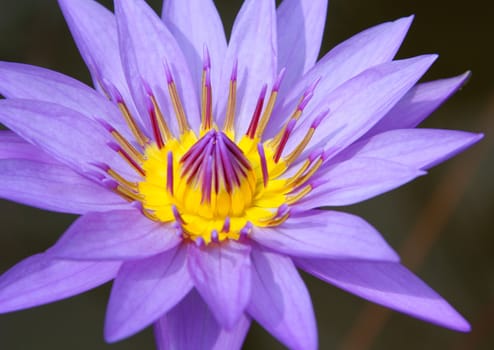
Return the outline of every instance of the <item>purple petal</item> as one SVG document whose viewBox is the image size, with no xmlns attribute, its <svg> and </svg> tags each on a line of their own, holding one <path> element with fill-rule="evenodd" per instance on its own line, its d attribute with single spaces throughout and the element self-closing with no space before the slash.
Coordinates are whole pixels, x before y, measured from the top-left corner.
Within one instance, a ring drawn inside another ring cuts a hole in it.
<svg viewBox="0 0 494 350">
<path fill-rule="evenodd" d="M 315 319 L 310 297 L 305 285 L 290 258 L 273 253 L 253 248 L 252 253 L 253 268 L 252 273 L 253 281 L 251 299 L 248 308 L 248 313 L 268 331 L 287 347 L 294 349 L 317 349 L 317 333 Z"/>
<path fill-rule="evenodd" d="M 186 296 L 193 286 L 185 261 L 186 251 L 185 247 L 180 247 L 146 259 L 131 262 L 127 262 L 123 264 L 114 282 L 108 307 L 105 328 L 105 339 L 110 342 L 114 342 L 132 335 L 146 327 L 170 310 Z"/>
<path fill-rule="evenodd" d="M 343 261 L 310 259 L 296 259 L 297 265 L 311 274 L 349 292 L 376 303 L 432 323 L 459 331 L 469 331 L 470 327 L 467 321 L 452 308 L 446 301 L 412 273 L 400 264 L 387 262 Z"/>
<path fill-rule="evenodd" d="M 102 213 L 89 213 L 76 220 L 55 245 L 52 249 L 52 253 L 58 257 L 79 260 L 119 260 L 143 258 L 157 254 L 175 247 L 181 240 L 169 225 L 152 221 L 144 216 L 138 209 L 133 210 L 121 210 Z"/>
<path fill-rule="evenodd" d="M 272 128 L 267 128 L 267 134 L 272 136 L 279 129 L 279 125 L 291 114 L 304 91 L 317 80 L 321 79 L 315 91 L 313 101 L 310 105 L 324 99 L 336 88 L 348 80 L 360 74 L 370 68 L 391 61 L 395 55 L 405 36 L 414 17 L 406 17 L 393 22 L 384 23 L 366 30 L 341 43 L 324 56 L 296 85 L 290 88 L 290 92 L 283 103 L 283 107 L 279 109 L 272 119 Z M 272 133 L 268 134 L 270 129 Z"/>
<path fill-rule="evenodd" d="M 194 81 L 194 85 L 197 89 L 201 84 L 201 78 L 203 66 L 203 50 L 206 45 L 211 58 L 211 77 L 213 90 L 217 91 L 221 88 L 219 84 L 220 74 L 222 70 L 227 44 L 222 22 L 213 1 L 209 0 L 191 0 L 187 1 L 179 0 L 165 0 L 163 4 L 162 17 L 167 26 L 173 34 L 184 53 L 189 68 Z"/>
<path fill-rule="evenodd" d="M 251 290 L 250 281 L 251 266 L 249 252 L 250 254 L 250 246 L 232 241 L 227 242 L 200 248 L 192 244 L 189 248 L 189 257 L 188 264 L 190 273 L 194 281 L 195 286 L 212 311 L 219 323 L 223 328 L 232 329 L 242 316 L 245 308 L 249 300 Z"/>
<path fill-rule="evenodd" d="M 79 172 L 94 172 L 94 167 L 90 164 L 96 161 L 105 162 L 116 171 L 132 180 L 137 176 L 130 168 L 128 164 L 106 144 L 111 140 L 110 135 L 103 127 L 94 121 L 75 111 L 59 105 L 45 102 L 26 100 L 7 99 L 0 101 L 0 121 L 27 141 L 36 145 L 59 161 Z"/>
<path fill-rule="evenodd" d="M 228 349 L 234 350 L 241 349 L 244 340 L 250 325 L 250 319 L 243 315 L 232 330 L 227 331 L 220 327 L 207 305 L 201 298 L 197 292 L 194 290 L 189 293 L 187 297 L 173 309 L 155 323 L 154 328 L 157 345 L 158 350 L 179 349 L 202 349 L 221 350 Z"/>
<path fill-rule="evenodd" d="M 315 64 L 320 50 L 326 19 L 328 0 L 284 0 L 277 10 L 278 59 L 278 67 L 286 67 L 287 69 L 284 79 L 283 86 L 291 88 L 297 81 L 304 74 Z"/>
<path fill-rule="evenodd" d="M 115 18 L 113 14 L 103 6 L 95 1 L 91 0 L 78 1 L 68 0 L 59 0 L 59 4 L 70 30 L 82 56 L 92 75 L 96 88 L 101 83 L 101 79 L 106 79 L 119 89 L 126 102 L 130 102 L 130 94 L 127 87 L 121 63 L 118 42 L 118 38 Z"/>
<path fill-rule="evenodd" d="M 48 254 L 37 254 L 22 261 L 0 276 L 0 313 L 8 312 L 36 306 L 67 298 L 86 291 L 105 283 L 114 278 L 120 266 L 118 262 L 77 262 L 54 259 Z"/>
<path fill-rule="evenodd" d="M 8 159 L 29 160 L 33 160 L 44 163 L 48 163 L 59 164 L 56 160 L 51 157 L 43 152 L 37 147 L 27 142 L 16 134 L 10 131 L 6 130 L 0 130 L 0 160 Z"/>
<path fill-rule="evenodd" d="M 313 150 L 328 147 L 335 154 L 363 135 L 391 109 L 428 69 L 437 57 L 436 55 L 427 55 L 399 61 L 395 61 L 371 68 L 342 85 L 313 107 L 307 106 L 306 116 L 292 134 L 287 144 L 287 150 L 296 147 L 309 128 L 322 111 L 330 109 L 329 116 L 323 119 L 302 156 L 303 157 Z"/>
<path fill-rule="evenodd" d="M 277 45 L 275 0 L 247 0 L 243 4 L 235 20 L 227 52 L 220 86 L 224 89 L 218 93 L 217 114 L 218 124 L 222 125 L 227 105 L 228 87 L 234 62 L 238 61 L 238 90 L 236 121 L 235 129 L 240 136 L 246 131 L 256 106 L 259 94 L 264 84 L 272 84 L 277 74 Z"/>
<path fill-rule="evenodd" d="M 399 261 L 399 257 L 376 230 L 361 218 L 353 215 L 334 211 L 317 210 L 294 215 L 282 224 L 271 228 L 263 228 L 259 227 L 253 230 L 251 237 L 259 243 L 277 252 L 294 256 L 324 258 L 349 259 L 363 259 L 387 261 Z"/>
<path fill-rule="evenodd" d="M 399 129 L 384 132 L 358 142 L 348 148 L 338 155 L 338 159 L 343 159 L 353 157 L 363 157 L 384 159 L 405 165 L 412 168 L 421 169 L 427 169 L 440 163 L 464 150 L 481 139 L 484 135 L 452 130 L 422 129 Z"/>
<path fill-rule="evenodd" d="M 398 187 L 424 174 L 423 171 L 412 168 L 393 162 L 376 158 L 363 158 L 355 157 L 349 160 L 339 163 L 329 167 L 320 173 L 319 178 L 315 178 L 315 182 L 319 182 L 309 195 L 295 205 L 299 208 L 312 208 L 326 206 L 338 206 L 354 204 L 386 192 Z"/>
<path fill-rule="evenodd" d="M 132 94 L 140 113 L 143 117 L 148 114 L 149 99 L 143 86 L 142 79 L 147 83 L 154 94 L 160 106 L 171 125 L 172 129 L 177 130 L 177 123 L 168 92 L 167 81 L 164 66 L 165 62 L 169 65 L 187 116 L 192 128 L 197 130 L 200 123 L 200 116 L 198 104 L 198 87 L 194 86 L 184 55 L 175 39 L 155 12 L 142 0 L 115 1 L 115 11 L 119 36 L 120 50 L 126 78 Z"/>
<path fill-rule="evenodd" d="M 386 131 L 394 129 L 414 128 L 419 124 L 466 82 L 470 75 L 470 71 L 464 74 L 453 78 L 445 79 L 419 84 L 413 88 L 396 104 L 394 108 L 371 129 L 365 136 L 368 137 Z"/>
<path fill-rule="evenodd" d="M 75 214 L 84 214 L 88 212 L 103 212 L 114 209 L 122 208 L 128 205 L 120 196 L 85 178 L 63 165 L 54 161 L 48 162 L 23 159 L 0 160 L 0 197 L 32 206 L 47 210 Z"/>
<path fill-rule="evenodd" d="M 104 97 L 91 88 L 74 79 L 59 73 L 38 67 L 28 65 L 6 62 L 0 62 L 0 93 L 8 98 L 35 100 L 54 103 L 77 111 L 85 115 L 90 118 L 96 118 L 105 119 L 114 127 L 126 136 L 130 135 L 129 131 L 119 110 Z"/>
</svg>

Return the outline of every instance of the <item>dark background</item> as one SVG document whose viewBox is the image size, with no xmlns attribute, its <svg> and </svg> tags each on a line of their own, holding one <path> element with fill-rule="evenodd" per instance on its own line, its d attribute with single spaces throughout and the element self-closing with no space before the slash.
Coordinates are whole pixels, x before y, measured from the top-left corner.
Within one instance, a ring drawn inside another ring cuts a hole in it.
<svg viewBox="0 0 494 350">
<path fill-rule="evenodd" d="M 358 205 L 343 209 L 361 215 L 378 228 L 392 245 L 400 251 L 403 262 L 452 303 L 472 324 L 474 332 L 463 334 L 446 330 L 370 304 L 313 278 L 305 276 L 312 296 L 317 316 L 321 349 L 494 349 L 494 276 L 492 272 L 494 240 L 493 160 L 494 100 L 493 37 L 494 5 L 488 0 L 434 0 L 395 1 L 389 0 L 331 0 L 329 7 L 327 25 L 322 53 L 353 34 L 370 26 L 411 14 L 416 14 L 416 19 L 398 56 L 406 57 L 427 53 L 438 53 L 440 57 L 424 80 L 448 77 L 471 70 L 473 75 L 469 83 L 426 122 L 424 126 L 484 132 L 486 136 L 482 142 L 453 160 L 431 170 L 430 174 L 400 189 Z M 105 344 L 102 335 L 105 306 L 110 286 L 106 286 L 64 301 L 32 309 L 0 316 L 0 348 L 8 350 L 41 349 L 153 349 L 154 340 L 149 330 L 117 344 Z M 89 83 L 88 75 L 54 0 L 0 0 L 0 59 L 48 67 Z M 48 248 L 71 223 L 75 217 L 45 212 L 1 200 L 0 272 L 24 258 Z M 258 326 L 254 324 L 245 344 L 245 349 L 279 349 L 284 348 Z M 228 31 L 242 1 L 216 1 Z M 151 2 L 156 9 L 160 8 L 160 0 Z"/>
</svg>

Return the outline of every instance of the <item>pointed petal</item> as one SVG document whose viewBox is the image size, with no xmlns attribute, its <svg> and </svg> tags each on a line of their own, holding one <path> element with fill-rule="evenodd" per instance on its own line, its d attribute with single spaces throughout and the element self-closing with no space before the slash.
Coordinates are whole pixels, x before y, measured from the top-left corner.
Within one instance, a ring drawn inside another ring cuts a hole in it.
<svg viewBox="0 0 494 350">
<path fill-rule="evenodd" d="M 251 266 L 250 259 L 250 246 L 232 241 L 226 243 L 199 248 L 194 245 L 190 245 L 188 265 L 190 273 L 194 281 L 195 286 L 212 311 L 221 326 L 227 329 L 232 329 L 241 317 L 249 300 L 251 290 L 250 281 Z"/>
<path fill-rule="evenodd" d="M 425 172 L 393 162 L 376 158 L 355 157 L 351 159 L 334 165 L 327 168 L 325 172 L 320 171 L 320 178 L 314 178 L 315 187 L 309 195 L 295 205 L 299 208 L 313 208 L 325 206 L 338 206 L 354 204 L 363 201 L 401 186 L 417 177 L 425 174 Z"/>
<path fill-rule="evenodd" d="M 67 298 L 84 292 L 105 283 L 114 278 L 120 266 L 119 262 L 78 262 L 54 259 L 48 254 L 37 254 L 22 261 L 0 276 L 0 313 L 8 312 L 36 306 Z"/>
<path fill-rule="evenodd" d="M 105 339 L 109 342 L 114 342 L 132 335 L 145 328 L 171 309 L 184 298 L 193 286 L 193 284 L 186 267 L 186 250 L 183 246 L 146 259 L 124 263 L 114 282 L 109 302 L 105 326 Z"/>
<path fill-rule="evenodd" d="M 445 327 L 460 331 L 469 331 L 470 327 L 467 321 L 452 308 L 446 301 L 412 273 L 400 264 L 387 262 L 343 261 L 310 259 L 296 259 L 297 265 L 309 273 L 349 292 L 368 300 L 429 322 Z"/>
<path fill-rule="evenodd" d="M 426 118 L 448 98 L 464 84 L 470 76 L 470 72 L 467 72 L 462 75 L 453 78 L 445 79 L 419 84 L 413 88 L 394 106 L 392 110 L 373 127 L 364 137 L 368 137 L 388 130 L 397 129 L 414 128 Z"/>
<path fill-rule="evenodd" d="M 289 94 L 285 99 L 283 106 L 274 116 L 271 123 L 273 134 L 278 130 L 280 125 L 293 110 L 306 89 L 319 79 L 321 79 L 314 93 L 313 99 L 309 106 L 317 103 L 317 101 L 324 100 L 335 88 L 372 67 L 391 61 L 398 50 L 411 24 L 413 17 L 408 17 L 391 22 L 384 23 L 359 33 L 335 47 L 329 52 L 294 86 L 290 87 Z M 270 128 L 268 128 L 268 137 Z"/>
<path fill-rule="evenodd" d="M 92 0 L 77 1 L 71 0 L 58 0 L 59 4 L 73 37 L 84 60 L 90 71 L 97 88 L 102 78 L 103 78 L 113 83 L 119 90 L 124 97 L 128 100 L 129 95 L 120 61 L 116 23 L 114 15 L 102 5 Z"/>
<path fill-rule="evenodd" d="M 57 104 L 77 111 L 85 115 L 90 118 L 97 118 L 104 119 L 128 138 L 130 134 L 122 116 L 117 108 L 104 97 L 91 88 L 76 80 L 62 74 L 42 68 L 28 65 L 6 62 L 0 62 L 0 93 L 7 98 L 11 98 L 43 101 Z"/>
<path fill-rule="evenodd" d="M 364 157 L 384 159 L 405 165 L 412 168 L 421 169 L 428 169 L 450 158 L 464 150 L 481 139 L 484 135 L 460 131 L 450 130 L 426 129 L 400 129 L 384 132 L 358 142 L 348 148 L 339 155 L 337 159 L 343 159 L 351 157 Z"/>
<path fill-rule="evenodd" d="M 63 165 L 53 161 L 49 163 L 34 160 L 18 159 L 0 160 L 0 197 L 6 199 L 47 210 L 75 214 L 84 214 L 88 212 L 103 212 L 114 209 L 122 208 L 128 204 L 114 193 L 85 178 Z"/>
<path fill-rule="evenodd" d="M 293 215 L 281 225 L 270 228 L 255 228 L 251 234 L 252 239 L 274 251 L 294 256 L 324 258 L 347 259 L 362 259 L 388 261 L 399 261 L 399 257 L 376 230 L 360 217 L 340 212 L 323 210 L 313 210 L 311 211 Z"/>
<path fill-rule="evenodd" d="M 39 147 L 48 154 L 78 172 L 91 174 L 96 169 L 90 164 L 97 160 L 106 163 L 113 169 L 130 180 L 134 180 L 135 174 L 119 155 L 108 146 L 107 142 L 111 141 L 110 134 L 99 124 L 76 111 L 51 103 L 27 100 L 6 99 L 8 100 L 0 100 L 0 121 L 27 141 Z M 99 159 L 94 159 L 97 153 Z"/>
<path fill-rule="evenodd" d="M 45 163 L 60 164 L 54 159 L 46 154 L 37 147 L 27 142 L 16 134 L 8 130 L 0 130 L 0 159 L 2 160 L 6 159 L 29 160 L 34 160 Z"/>
<path fill-rule="evenodd" d="M 245 0 L 235 20 L 227 52 L 220 86 L 224 90 L 219 92 L 217 108 L 218 125 L 222 126 L 227 104 L 228 90 L 227 88 L 231 77 L 231 70 L 238 59 L 238 87 L 237 108 L 235 129 L 239 135 L 243 135 L 246 131 L 256 106 L 259 94 L 264 84 L 272 84 L 277 74 L 277 44 L 275 0 Z"/>
<path fill-rule="evenodd" d="M 317 333 L 314 314 L 309 294 L 306 287 L 290 258 L 258 249 L 252 249 L 252 256 L 253 265 L 252 274 L 253 279 L 251 300 L 247 310 L 250 315 L 288 348 L 299 349 L 317 349 Z"/>
<path fill-rule="evenodd" d="M 331 146 L 332 154 L 336 154 L 364 134 L 388 112 L 415 84 L 431 65 L 437 57 L 436 55 L 425 55 L 408 59 L 390 62 L 370 69 L 342 85 L 325 98 L 319 105 L 309 105 L 304 113 L 306 117 L 294 131 L 287 144 L 287 150 L 296 147 L 311 125 L 323 110 L 330 110 L 329 115 L 320 122 L 314 135 L 302 156 L 303 157 L 315 149 L 326 148 L 329 141 Z"/>
<path fill-rule="evenodd" d="M 127 260 L 151 256 L 170 249 L 179 243 L 180 239 L 170 226 L 152 221 L 144 216 L 138 209 L 133 210 L 120 210 L 102 213 L 89 213 L 76 220 L 50 251 L 51 253 L 61 258 L 80 260 Z"/>
<path fill-rule="evenodd" d="M 284 79 L 283 85 L 286 87 L 292 87 L 298 80 L 305 73 L 314 65 L 318 57 L 322 41 L 327 12 L 328 0 L 284 0 L 277 10 L 278 57 L 278 67 L 286 67 L 287 69 Z"/>
<path fill-rule="evenodd" d="M 169 65 L 188 119 L 193 129 L 197 130 L 200 123 L 200 117 L 198 103 L 198 87 L 194 86 L 184 55 L 175 39 L 155 12 L 148 6 L 144 0 L 120 0 L 115 2 L 115 11 L 119 36 L 120 51 L 126 79 L 140 114 L 145 117 L 148 113 L 149 98 L 143 86 L 142 79 L 146 81 L 153 92 L 163 112 L 167 117 L 173 129 L 177 130 L 177 124 L 168 92 L 168 86 L 164 67 L 165 61 Z"/>
<path fill-rule="evenodd" d="M 220 17 L 213 1 L 209 0 L 191 0 L 187 1 L 179 0 L 165 0 L 163 4 L 162 17 L 165 23 L 176 39 L 180 46 L 183 52 L 194 81 L 194 85 L 197 89 L 201 84 L 201 78 L 203 66 L 203 52 L 205 45 L 208 49 L 211 60 L 211 78 L 213 90 L 216 91 L 220 90 L 219 81 L 227 46 L 226 37 Z"/>
<path fill-rule="evenodd" d="M 221 328 L 206 304 L 194 289 L 173 309 L 156 322 L 154 326 L 155 336 L 158 350 L 179 349 L 200 349 L 223 350 L 223 349 L 240 350 L 250 325 L 250 319 L 243 314 L 232 330 L 228 331 Z"/>
</svg>

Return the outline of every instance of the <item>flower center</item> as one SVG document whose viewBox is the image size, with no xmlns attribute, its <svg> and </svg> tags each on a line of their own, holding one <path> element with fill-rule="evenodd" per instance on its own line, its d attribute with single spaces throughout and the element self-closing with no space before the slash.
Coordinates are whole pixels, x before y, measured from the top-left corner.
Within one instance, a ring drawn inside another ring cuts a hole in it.
<svg viewBox="0 0 494 350">
<path fill-rule="evenodd" d="M 206 52 L 203 66 L 201 124 L 199 136 L 190 128 L 170 71 L 165 67 L 169 94 L 179 126 L 179 136 L 174 135 L 169 128 L 150 87 L 144 82 L 144 88 L 149 98 L 148 110 L 152 128 L 152 136 L 147 135 L 131 115 L 117 89 L 106 82 L 102 86 L 113 101 L 117 103 L 136 141 L 128 141 L 116 130 L 108 125 L 104 125 L 116 141 L 111 147 L 122 156 L 142 179 L 136 182 L 129 181 L 104 164 L 98 164 L 112 178 L 111 187 L 126 200 L 138 203 L 144 215 L 152 220 L 174 225 L 181 237 L 203 244 L 231 239 L 237 240 L 250 233 L 252 227 L 278 226 L 289 217 L 291 205 L 306 196 L 314 186 L 309 180 L 324 161 L 324 152 L 314 153 L 292 170 L 293 165 L 307 145 L 321 119 L 326 116 L 327 112 L 317 117 L 299 143 L 290 153 L 286 154 L 285 147 L 296 123 L 310 99 L 315 86 L 309 87 L 292 114 L 276 136 L 263 141 L 263 134 L 273 110 L 282 78 L 283 71 L 273 85 L 267 105 L 263 108 L 267 90 L 266 85 L 262 88 L 246 134 L 236 143 L 234 125 L 236 94 L 236 65 L 234 66 L 230 82 L 227 109 L 223 128 L 218 128 L 212 117 L 212 95 L 209 58 Z"/>
</svg>

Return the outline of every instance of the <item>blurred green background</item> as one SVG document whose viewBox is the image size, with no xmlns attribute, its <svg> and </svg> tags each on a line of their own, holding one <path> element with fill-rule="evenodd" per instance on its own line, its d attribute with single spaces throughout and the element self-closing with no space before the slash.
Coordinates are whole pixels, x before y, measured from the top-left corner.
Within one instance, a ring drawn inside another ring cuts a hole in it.
<svg viewBox="0 0 494 350">
<path fill-rule="evenodd" d="M 430 174 L 400 189 L 358 205 L 342 209 L 361 215 L 378 228 L 390 243 L 402 253 L 404 263 L 453 304 L 474 326 L 470 334 L 455 333 L 370 304 L 313 278 L 304 275 L 312 296 L 317 316 L 321 349 L 494 349 L 494 277 L 493 270 L 494 184 L 494 157 L 492 137 L 494 129 L 493 39 L 494 5 L 490 1 L 430 0 L 403 1 L 381 0 L 330 0 L 323 53 L 352 34 L 375 24 L 416 13 L 416 19 L 398 56 L 405 57 L 426 53 L 437 53 L 441 56 L 424 79 L 429 80 L 457 75 L 467 70 L 474 71 L 468 84 L 425 122 L 423 126 L 484 132 L 486 136 L 482 142 L 458 157 L 431 170 Z M 117 344 L 105 344 L 102 335 L 105 306 L 110 286 L 106 286 L 64 301 L 32 309 L 0 316 L 0 348 L 8 350 L 41 349 L 154 349 L 152 334 L 149 330 Z M 27 63 L 54 69 L 89 83 L 89 76 L 72 40 L 55 0 L 0 0 L 0 59 Z M 45 212 L 1 200 L 0 272 L 24 258 L 48 248 L 71 223 L 75 217 Z M 284 348 L 258 326 L 254 324 L 245 344 L 245 349 L 280 349 Z M 242 1 L 216 1 L 228 31 Z M 150 2 L 157 10 L 161 7 L 160 0 Z M 104 1 L 110 7 L 111 1 Z"/>
</svg>

